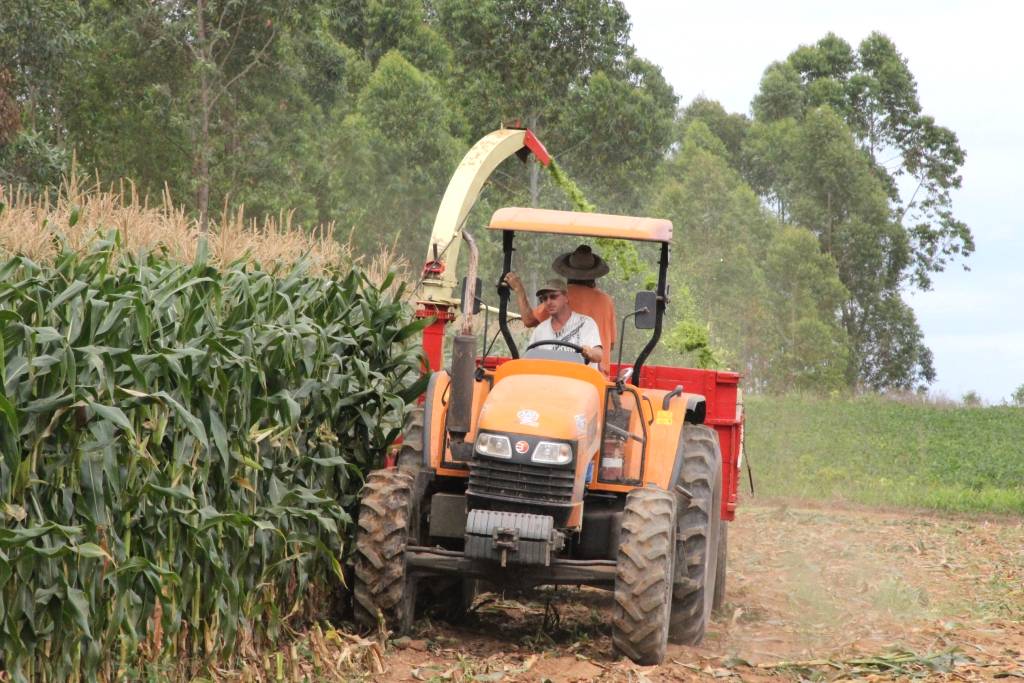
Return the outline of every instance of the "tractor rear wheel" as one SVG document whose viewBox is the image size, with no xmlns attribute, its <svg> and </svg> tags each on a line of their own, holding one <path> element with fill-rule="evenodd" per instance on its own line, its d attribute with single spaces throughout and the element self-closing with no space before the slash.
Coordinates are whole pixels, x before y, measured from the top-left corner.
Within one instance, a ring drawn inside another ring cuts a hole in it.
<svg viewBox="0 0 1024 683">
<path fill-rule="evenodd" d="M 418 404 L 410 410 L 405 419 L 402 432 L 402 441 L 397 460 L 398 466 L 404 469 L 414 468 L 423 466 L 424 430 L 424 408 Z"/>
<path fill-rule="evenodd" d="M 719 554 L 718 550 L 721 512 L 721 456 L 717 433 L 708 426 L 686 424 L 683 431 L 683 466 L 677 484 L 692 496 L 687 503 L 684 496 L 683 507 L 679 514 L 679 531 L 677 538 L 676 558 L 678 569 L 674 586 L 670 638 L 676 644 L 697 645 L 703 638 L 712 612 Z"/>
<path fill-rule="evenodd" d="M 368 476 L 360 495 L 356 541 L 354 593 L 354 611 L 356 620 L 365 627 L 378 628 L 381 618 L 393 632 L 401 634 L 409 630 L 413 622 L 416 599 L 416 585 L 407 575 L 405 549 L 418 524 L 413 497 L 414 476 L 397 468 L 372 471 Z"/>
<path fill-rule="evenodd" d="M 672 581 L 674 574 L 677 500 L 675 494 L 651 487 L 631 491 L 627 496 L 623 513 L 614 592 L 613 643 L 615 648 L 638 664 L 649 665 L 661 663 L 665 656 L 672 601 Z"/>
<path fill-rule="evenodd" d="M 718 554 L 716 570 L 713 604 L 713 611 L 717 612 L 721 610 L 724 604 L 726 592 L 726 572 L 728 548 L 728 524 L 722 523 L 720 526 L 718 548 Z"/>
</svg>

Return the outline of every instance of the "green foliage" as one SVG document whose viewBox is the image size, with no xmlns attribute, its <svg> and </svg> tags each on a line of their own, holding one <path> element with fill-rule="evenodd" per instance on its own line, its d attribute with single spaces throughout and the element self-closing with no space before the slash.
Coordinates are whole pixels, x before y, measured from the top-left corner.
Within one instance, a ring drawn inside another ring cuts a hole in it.
<svg viewBox="0 0 1024 683">
<path fill-rule="evenodd" d="M 966 407 L 980 407 L 983 403 L 979 394 L 973 390 L 969 390 L 964 393 L 961 399 L 962 404 Z"/>
<path fill-rule="evenodd" d="M 595 239 L 596 247 L 620 278 L 627 279 L 638 277 L 645 283 L 646 288 L 655 288 L 657 277 L 649 264 L 643 261 L 632 242 L 606 238 Z M 586 212 L 594 212 L 598 209 L 587 199 L 581 189 L 564 171 L 553 158 L 547 168 L 556 186 L 563 191 L 575 211 Z"/>
<path fill-rule="evenodd" d="M 655 214 L 672 218 L 675 228 L 674 301 L 682 290 L 691 295 L 692 316 L 706 320 L 707 324 L 680 323 L 668 336 L 670 347 L 683 350 L 702 335 L 709 338 L 711 346 L 721 349 L 717 361 L 698 358 L 694 362 L 730 365 L 744 369 L 746 385 L 778 390 L 795 387 L 824 392 L 845 385 L 848 366 L 846 337 L 836 313 L 847 294 L 838 277 L 834 260 L 821 253 L 816 237 L 806 229 L 777 224 L 764 210 L 758 198 L 730 162 L 734 155 L 704 119 L 723 125 L 711 103 L 701 102 L 685 131 L 679 149 L 668 165 L 652 209 Z"/>
<path fill-rule="evenodd" d="M 691 320 L 683 319 L 674 326 L 664 340 L 666 346 L 680 354 L 694 354 L 693 366 L 700 368 L 712 368 L 719 367 L 722 363 L 711 346 L 710 334 L 707 326 Z"/>
<path fill-rule="evenodd" d="M 1011 395 L 1011 400 L 1013 404 L 1018 407 L 1024 407 L 1024 383 L 1023 385 L 1018 386 Z"/>
<path fill-rule="evenodd" d="M 450 175 L 464 150 L 464 144 L 453 134 L 462 123 L 447 106 L 438 83 L 411 64 L 399 52 L 390 52 L 381 59 L 359 97 L 355 113 L 343 122 L 344 138 L 343 150 L 348 152 L 349 174 L 342 186 L 343 207 L 348 209 L 349 222 L 343 228 L 352 231 L 355 244 L 369 253 L 378 248 L 382 234 L 416 246 L 415 256 L 420 256 L 429 236 L 434 214 L 425 207 L 437 207 Z"/>
<path fill-rule="evenodd" d="M 897 400 L 874 396 L 823 400 L 797 395 L 772 397 L 747 394 L 744 400 L 747 414 L 746 447 L 754 472 L 758 495 L 966 512 L 1024 513 L 1024 488 L 1019 457 L 1019 435 L 1024 432 L 1024 413 L 1013 407 L 960 408 L 930 404 L 916 399 Z"/>
<path fill-rule="evenodd" d="M 445 0 L 434 4 L 436 16 L 431 22 L 452 47 L 452 69 L 445 79 L 451 98 L 469 124 L 468 136 L 471 141 L 502 124 L 525 125 L 533 130 L 590 197 L 602 197 L 601 211 L 615 213 L 634 213 L 644 205 L 645 196 L 670 143 L 677 99 L 658 67 L 637 57 L 628 42 L 629 18 L 620 0 L 584 0 L 576 2 L 489 0 Z M 493 190 L 497 204 L 563 207 L 564 198 L 558 188 L 547 184 L 539 166 L 531 158 L 523 171 L 507 164 L 499 173 Z M 547 269 L 547 263 L 534 263 L 531 267 Z M 508 176 L 519 176 L 514 183 L 507 182 Z"/>
<path fill-rule="evenodd" d="M 682 110 L 678 123 L 679 128 L 684 134 L 694 122 L 699 121 L 703 122 L 711 133 L 725 146 L 726 154 L 734 166 L 740 161 L 743 143 L 748 133 L 751 123 L 743 114 L 728 114 L 719 102 L 699 96 Z"/>
<path fill-rule="evenodd" d="M 59 141 L 60 125 L 60 100 L 65 77 L 78 67 L 77 52 L 81 46 L 88 44 L 88 36 L 81 31 L 82 9 L 78 4 L 59 0 L 10 0 L 0 13 L 0 185 L 20 185 L 33 192 L 44 192 L 60 181 L 61 175 L 68 170 L 71 154 Z"/>
<path fill-rule="evenodd" d="M 961 186 L 959 172 L 966 157 L 954 133 L 922 113 L 912 73 L 891 40 L 876 31 L 863 40 L 856 50 L 832 33 L 814 44 L 801 46 L 785 60 L 768 66 L 752 106 L 756 121 L 744 146 L 744 172 L 758 192 L 775 204 L 780 218 L 809 228 L 818 235 L 823 251 L 834 257 L 850 297 L 843 307 L 843 318 L 851 348 L 850 384 L 880 389 L 914 387 L 934 380 L 931 358 L 912 312 L 898 300 L 904 284 L 928 289 L 933 273 L 974 250 L 970 229 L 953 215 L 951 191 Z M 904 197 L 899 189 L 908 184 L 912 188 Z"/>
<path fill-rule="evenodd" d="M 960 186 L 958 171 L 966 158 L 953 133 L 922 113 L 912 72 L 890 39 L 876 31 L 863 40 L 856 50 L 836 35 L 830 33 L 815 44 L 801 46 L 783 63 L 775 63 L 767 70 L 753 107 L 758 120 L 771 121 L 791 117 L 799 120 L 818 107 L 827 106 L 839 113 L 850 127 L 859 145 L 866 150 L 880 175 L 890 184 L 894 215 L 901 222 L 908 218 L 907 230 L 912 242 L 914 284 L 927 288 L 930 272 L 941 271 L 951 257 L 972 252 L 974 246 L 968 228 L 952 216 L 949 191 Z M 914 194 L 904 202 L 895 189 L 895 178 L 905 173 L 919 183 Z M 877 155 L 891 156 L 894 151 L 899 164 L 893 172 L 893 165 L 880 162 Z"/>
<path fill-rule="evenodd" d="M 560 147 L 552 149 L 572 169 L 574 177 L 578 177 L 589 195 L 602 198 L 602 205 L 615 208 L 616 213 L 634 214 L 641 211 L 650 187 L 672 141 L 673 121 L 677 99 L 656 65 L 630 56 L 618 71 L 599 71 L 587 81 L 585 87 L 573 87 L 557 129 L 541 131 Z"/>
<path fill-rule="evenodd" d="M 849 355 L 847 337 L 835 314 L 847 295 L 831 258 L 821 253 L 814 235 L 800 228 L 786 227 L 772 238 L 764 264 L 765 279 L 772 311 L 770 339 L 776 352 L 764 354 L 772 360 L 761 369 L 768 386 L 780 389 L 789 387 L 803 391 L 826 392 L 844 387 L 847 382 Z"/>
<path fill-rule="evenodd" d="M 420 331 L 387 283 L 373 287 L 359 271 L 310 276 L 300 266 L 276 274 L 233 264 L 220 271 L 204 264 L 179 265 L 154 254 L 134 258 L 109 241 L 86 256 L 67 252 L 46 268 L 19 256 L 0 266 L 0 377 L 0 494 L 5 518 L 0 533 L 0 646 L 8 674 L 16 681 L 108 678 L 146 652 L 155 657 L 231 661 L 242 638 L 274 639 L 289 620 L 323 607 L 310 595 L 326 595 L 339 580 L 351 521 L 347 512 L 365 470 L 375 465 L 400 428 L 406 401 L 418 393 L 418 354 L 401 343 Z"/>
<path fill-rule="evenodd" d="M 572 89 L 591 74 L 614 70 L 619 59 L 628 52 L 629 17 L 619 0 L 584 0 L 568 3 L 550 0 L 442 0 L 434 3 L 436 26 L 451 47 L 454 62 L 450 79 L 450 89 L 470 121 L 472 136 L 477 137 L 491 130 L 500 122 L 522 121 L 543 136 L 567 113 L 566 100 Z"/>
<path fill-rule="evenodd" d="M 22 187 L 32 192 L 42 194 L 52 189 L 70 168 L 70 158 L 65 148 L 48 142 L 45 135 L 29 130 L 19 130 L 9 144 L 0 146 L 0 184 Z"/>
<path fill-rule="evenodd" d="M 575 211 L 586 212 L 596 212 L 596 206 L 591 203 L 587 200 L 579 186 L 567 175 L 553 158 L 548 166 L 551 176 L 555 183 L 565 194 Z"/>
<path fill-rule="evenodd" d="M 700 97 L 682 109 L 658 66 L 638 57 L 630 42 L 628 13 L 620 0 L 488 0 L 312 1 L 299 6 L 279 0 L 216 0 L 118 4 L 15 1 L 0 23 L 0 175 L 0 182 L 43 192 L 59 180 L 73 158 L 104 183 L 127 176 L 143 194 L 168 193 L 195 213 L 242 205 L 249 218 L 288 212 L 294 226 L 333 224 L 337 236 L 367 254 L 392 245 L 400 256 L 419 262 L 439 199 L 459 158 L 478 137 L 504 123 L 530 126 L 558 159 L 559 169 L 545 175 L 533 158 L 500 165 L 466 224 L 479 226 L 500 205 L 584 207 L 572 193 L 597 199 L 600 212 L 667 216 L 675 222 L 672 291 L 687 287 L 695 306 L 684 316 L 670 310 L 667 331 L 680 324 L 674 349 L 685 349 L 695 330 L 704 329 L 720 363 L 744 369 L 750 382 L 762 388 L 835 387 L 839 376 L 848 387 L 903 390 L 934 380 L 933 361 L 912 311 L 900 298 L 903 286 L 928 287 L 931 275 L 974 249 L 969 229 L 953 214 L 950 193 L 959 186 L 964 154 L 955 135 L 923 112 L 908 65 L 891 40 L 876 32 L 854 47 L 832 34 L 768 66 L 752 104 L 752 119 Z M 636 289 L 651 285 L 653 256 L 613 242 L 595 244 L 614 269 L 601 283 L 625 311 Z M 536 238 L 519 255 L 517 270 L 541 278 L 555 254 L 573 248 L 563 240 Z M 499 250 L 494 234 L 479 237 L 485 280 Z M 816 236 L 824 261 L 792 234 L 790 226 Z M 666 361 L 694 358 L 666 348 Z M 789 269 L 800 271 L 799 284 L 789 282 Z M 836 302 L 836 275 L 846 294 Z"/>
</svg>

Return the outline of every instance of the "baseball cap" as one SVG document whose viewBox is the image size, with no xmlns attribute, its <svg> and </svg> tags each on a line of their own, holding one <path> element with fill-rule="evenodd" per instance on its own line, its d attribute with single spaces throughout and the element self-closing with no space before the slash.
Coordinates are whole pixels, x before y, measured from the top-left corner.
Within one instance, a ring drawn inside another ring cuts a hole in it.
<svg viewBox="0 0 1024 683">
<path fill-rule="evenodd" d="M 537 290 L 536 295 L 540 296 L 543 292 L 558 291 L 563 293 L 567 292 L 567 286 L 565 278 L 548 278 L 543 285 Z"/>
</svg>

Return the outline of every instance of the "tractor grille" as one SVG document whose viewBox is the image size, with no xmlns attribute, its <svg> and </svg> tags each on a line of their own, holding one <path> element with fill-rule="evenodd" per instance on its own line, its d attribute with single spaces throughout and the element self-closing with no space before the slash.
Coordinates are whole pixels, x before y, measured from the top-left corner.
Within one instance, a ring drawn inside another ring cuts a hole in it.
<svg viewBox="0 0 1024 683">
<path fill-rule="evenodd" d="M 552 504 L 571 504 L 574 484 L 574 470 L 564 470 L 529 464 L 475 458 L 471 464 L 469 481 L 467 493 L 472 496 L 511 499 Z"/>
</svg>

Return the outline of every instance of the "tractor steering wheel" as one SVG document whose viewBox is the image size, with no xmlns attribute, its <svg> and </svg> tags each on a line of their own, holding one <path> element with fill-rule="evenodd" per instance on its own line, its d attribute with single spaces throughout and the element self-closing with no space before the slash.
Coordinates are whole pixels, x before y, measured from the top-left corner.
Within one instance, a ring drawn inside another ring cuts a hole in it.
<svg viewBox="0 0 1024 683">
<path fill-rule="evenodd" d="M 533 343 L 527 346 L 525 350 L 526 351 L 542 346 L 553 345 L 566 347 L 576 352 L 584 358 L 585 364 L 589 365 L 591 361 L 585 354 L 582 347 L 574 343 L 558 340 L 541 340 Z"/>
</svg>

